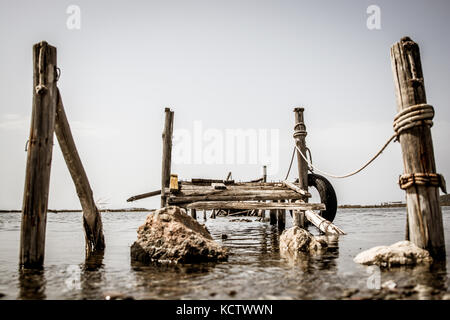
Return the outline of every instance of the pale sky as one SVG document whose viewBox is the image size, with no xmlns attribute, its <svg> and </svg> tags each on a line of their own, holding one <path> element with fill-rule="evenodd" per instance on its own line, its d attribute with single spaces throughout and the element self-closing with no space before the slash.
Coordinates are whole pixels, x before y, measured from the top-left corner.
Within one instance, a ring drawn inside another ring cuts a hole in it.
<svg viewBox="0 0 450 320">
<path fill-rule="evenodd" d="M 354 170 L 370 158 L 392 133 L 392 121 L 396 112 L 395 95 L 389 55 L 390 45 L 407 35 L 420 44 L 428 103 L 435 107 L 436 114 L 432 130 L 437 170 L 450 180 L 450 146 L 448 139 L 450 128 L 450 46 L 447 35 L 450 30 L 450 2 L 446 1 L 81 1 L 0 1 L 0 88 L 0 209 L 21 209 L 26 161 L 24 147 L 29 135 L 32 94 L 32 44 L 45 40 L 58 48 L 58 65 L 62 72 L 58 83 L 76 143 L 96 199 L 112 208 L 135 206 L 153 208 L 159 205 L 158 197 L 129 204 L 125 201 L 129 196 L 160 189 L 161 139 L 164 107 L 171 107 L 175 112 L 174 129 L 193 133 L 196 121 L 201 121 L 203 129 L 225 134 L 226 130 L 249 129 L 256 132 L 278 130 L 279 168 L 269 176 L 269 180 L 284 179 L 293 147 L 294 106 L 304 106 L 308 134 L 307 143 L 313 154 L 314 164 L 326 171 L 341 174 Z M 398 176 L 403 172 L 400 144 L 396 143 L 389 146 L 379 159 L 361 174 L 344 180 L 329 179 L 336 189 L 339 204 L 370 204 L 404 199 L 404 193 L 397 185 Z M 260 177 L 262 164 L 236 164 L 174 163 L 171 171 L 186 179 L 194 177 L 224 178 L 229 170 L 238 181 Z M 55 138 L 48 208 L 80 208 L 74 187 Z M 367 29 L 367 7 L 374 4 L 381 8 L 381 30 Z M 81 11 L 80 29 L 71 30 L 65 25 L 69 16 L 66 11 L 70 5 L 77 5 Z M 298 174 L 294 164 L 291 179 Z"/>
</svg>

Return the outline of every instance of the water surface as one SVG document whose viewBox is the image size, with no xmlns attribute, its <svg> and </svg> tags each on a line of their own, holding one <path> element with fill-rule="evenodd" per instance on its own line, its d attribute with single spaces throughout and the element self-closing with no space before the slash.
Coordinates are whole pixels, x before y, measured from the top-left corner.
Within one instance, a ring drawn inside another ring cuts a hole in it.
<svg viewBox="0 0 450 320">
<path fill-rule="evenodd" d="M 279 233 L 277 228 L 251 218 L 252 222 L 230 222 L 230 218 L 220 217 L 203 221 L 200 214 L 199 223 L 205 223 L 215 239 L 230 250 L 229 260 L 223 263 L 180 266 L 154 265 L 147 266 L 130 260 L 130 246 L 136 239 L 136 228 L 145 222 L 146 212 L 102 213 L 106 245 L 105 254 L 85 259 L 81 213 L 48 213 L 45 264 L 42 272 L 20 272 L 18 266 L 20 230 L 20 213 L 0 213 L 0 292 L 1 299 L 103 299 L 107 296 L 131 297 L 135 299 L 355 299 L 373 298 L 394 299 L 441 299 L 449 291 L 449 263 L 434 264 L 430 267 L 400 268 L 385 270 L 354 264 L 353 259 L 360 251 L 379 245 L 388 245 L 404 239 L 406 217 L 405 208 L 384 209 L 340 209 L 334 223 L 348 233 L 338 240 L 330 239 L 330 248 L 326 254 L 299 261 L 292 261 L 281 258 L 278 249 Z M 443 207 L 447 257 L 450 249 L 450 207 Z M 391 280 L 398 284 L 395 290 L 377 289 L 379 285 Z M 287 227 L 291 227 L 291 220 L 288 214 Z M 227 234 L 227 239 L 222 241 L 222 234 Z M 316 234 L 315 228 L 311 226 L 310 231 Z"/>
</svg>

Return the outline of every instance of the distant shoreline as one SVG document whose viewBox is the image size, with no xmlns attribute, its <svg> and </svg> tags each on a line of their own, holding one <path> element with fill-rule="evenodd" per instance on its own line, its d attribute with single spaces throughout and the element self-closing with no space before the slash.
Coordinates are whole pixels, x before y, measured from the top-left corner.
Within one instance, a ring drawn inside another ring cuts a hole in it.
<svg viewBox="0 0 450 320">
<path fill-rule="evenodd" d="M 152 212 L 156 210 L 157 209 L 137 208 L 126 208 L 122 209 L 101 209 L 98 211 L 103 212 Z M 79 212 L 83 212 L 82 211 L 81 209 L 72 209 L 74 210 L 68 209 L 47 209 L 49 210 L 46 212 L 56 213 Z M 0 210 L 0 213 L 21 213 L 21 210 Z"/>
<path fill-rule="evenodd" d="M 406 203 L 396 203 L 394 204 L 389 204 L 367 205 L 339 205 L 338 208 L 341 209 L 359 209 L 382 208 L 399 208 L 406 207 Z M 158 209 L 138 208 L 124 208 L 122 209 L 104 209 L 98 210 L 101 212 L 152 212 Z M 49 209 L 48 212 L 55 213 L 79 212 L 83 211 L 80 209 L 72 209 L 74 210 L 66 209 Z M 0 213 L 21 213 L 21 210 L 0 210 Z M 441 206 L 450 206 L 450 203 L 441 203 Z"/>
</svg>

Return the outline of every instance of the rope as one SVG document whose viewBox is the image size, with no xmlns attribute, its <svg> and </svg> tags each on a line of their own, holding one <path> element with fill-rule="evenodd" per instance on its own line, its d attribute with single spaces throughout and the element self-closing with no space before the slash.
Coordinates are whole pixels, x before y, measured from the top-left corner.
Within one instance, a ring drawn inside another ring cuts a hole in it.
<svg viewBox="0 0 450 320">
<path fill-rule="evenodd" d="M 362 171 L 376 159 L 394 139 L 399 140 L 401 133 L 408 129 L 418 126 L 426 125 L 430 127 L 433 125 L 434 110 L 432 106 L 427 104 L 417 104 L 404 109 L 395 116 L 393 126 L 395 132 L 386 142 L 376 154 L 371 158 L 360 168 L 344 175 L 337 175 L 325 172 L 312 165 L 312 164 L 297 146 L 295 147 L 301 156 L 307 163 L 311 171 L 314 170 L 326 176 L 334 178 L 346 178 L 354 175 Z M 300 135 L 303 135 L 303 132 L 299 130 L 295 130 L 294 134 L 294 138 Z"/>
<path fill-rule="evenodd" d="M 440 187 L 445 194 L 446 192 L 446 183 L 444 178 L 441 174 L 433 173 L 412 173 L 410 174 L 404 174 L 399 177 L 399 185 L 401 189 L 405 190 L 410 187 L 416 185 L 431 186 L 436 187 Z"/>
<path fill-rule="evenodd" d="M 292 166 L 295 154 L 295 149 L 294 147 L 290 163 L 289 168 L 287 172 L 286 176 L 284 180 L 287 180 Z"/>
</svg>

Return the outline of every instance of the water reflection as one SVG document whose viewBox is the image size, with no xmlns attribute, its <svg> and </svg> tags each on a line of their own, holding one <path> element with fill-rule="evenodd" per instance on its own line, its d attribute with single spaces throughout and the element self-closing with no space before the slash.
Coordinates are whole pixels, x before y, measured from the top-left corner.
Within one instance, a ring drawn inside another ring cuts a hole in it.
<svg viewBox="0 0 450 320">
<path fill-rule="evenodd" d="M 103 261 L 104 257 L 104 251 L 99 251 L 87 255 L 84 263 L 81 267 L 80 284 L 81 288 L 81 299 L 94 299 L 102 296 L 102 285 L 105 281 L 105 274 Z"/>
<path fill-rule="evenodd" d="M 46 299 L 46 293 L 45 295 L 46 286 L 46 282 L 45 273 L 43 269 L 38 270 L 21 268 L 19 270 L 19 292 L 18 299 L 29 300 L 39 300 Z"/>
<path fill-rule="evenodd" d="M 196 288 L 191 285 L 196 279 L 202 276 L 206 276 L 212 272 L 217 264 L 215 263 L 191 264 L 181 265 L 183 264 L 173 264 L 153 262 L 146 264 L 131 259 L 131 269 L 135 279 L 135 283 L 134 287 L 140 289 L 133 292 L 135 298 L 144 299 L 173 299 L 191 293 Z"/>
</svg>

